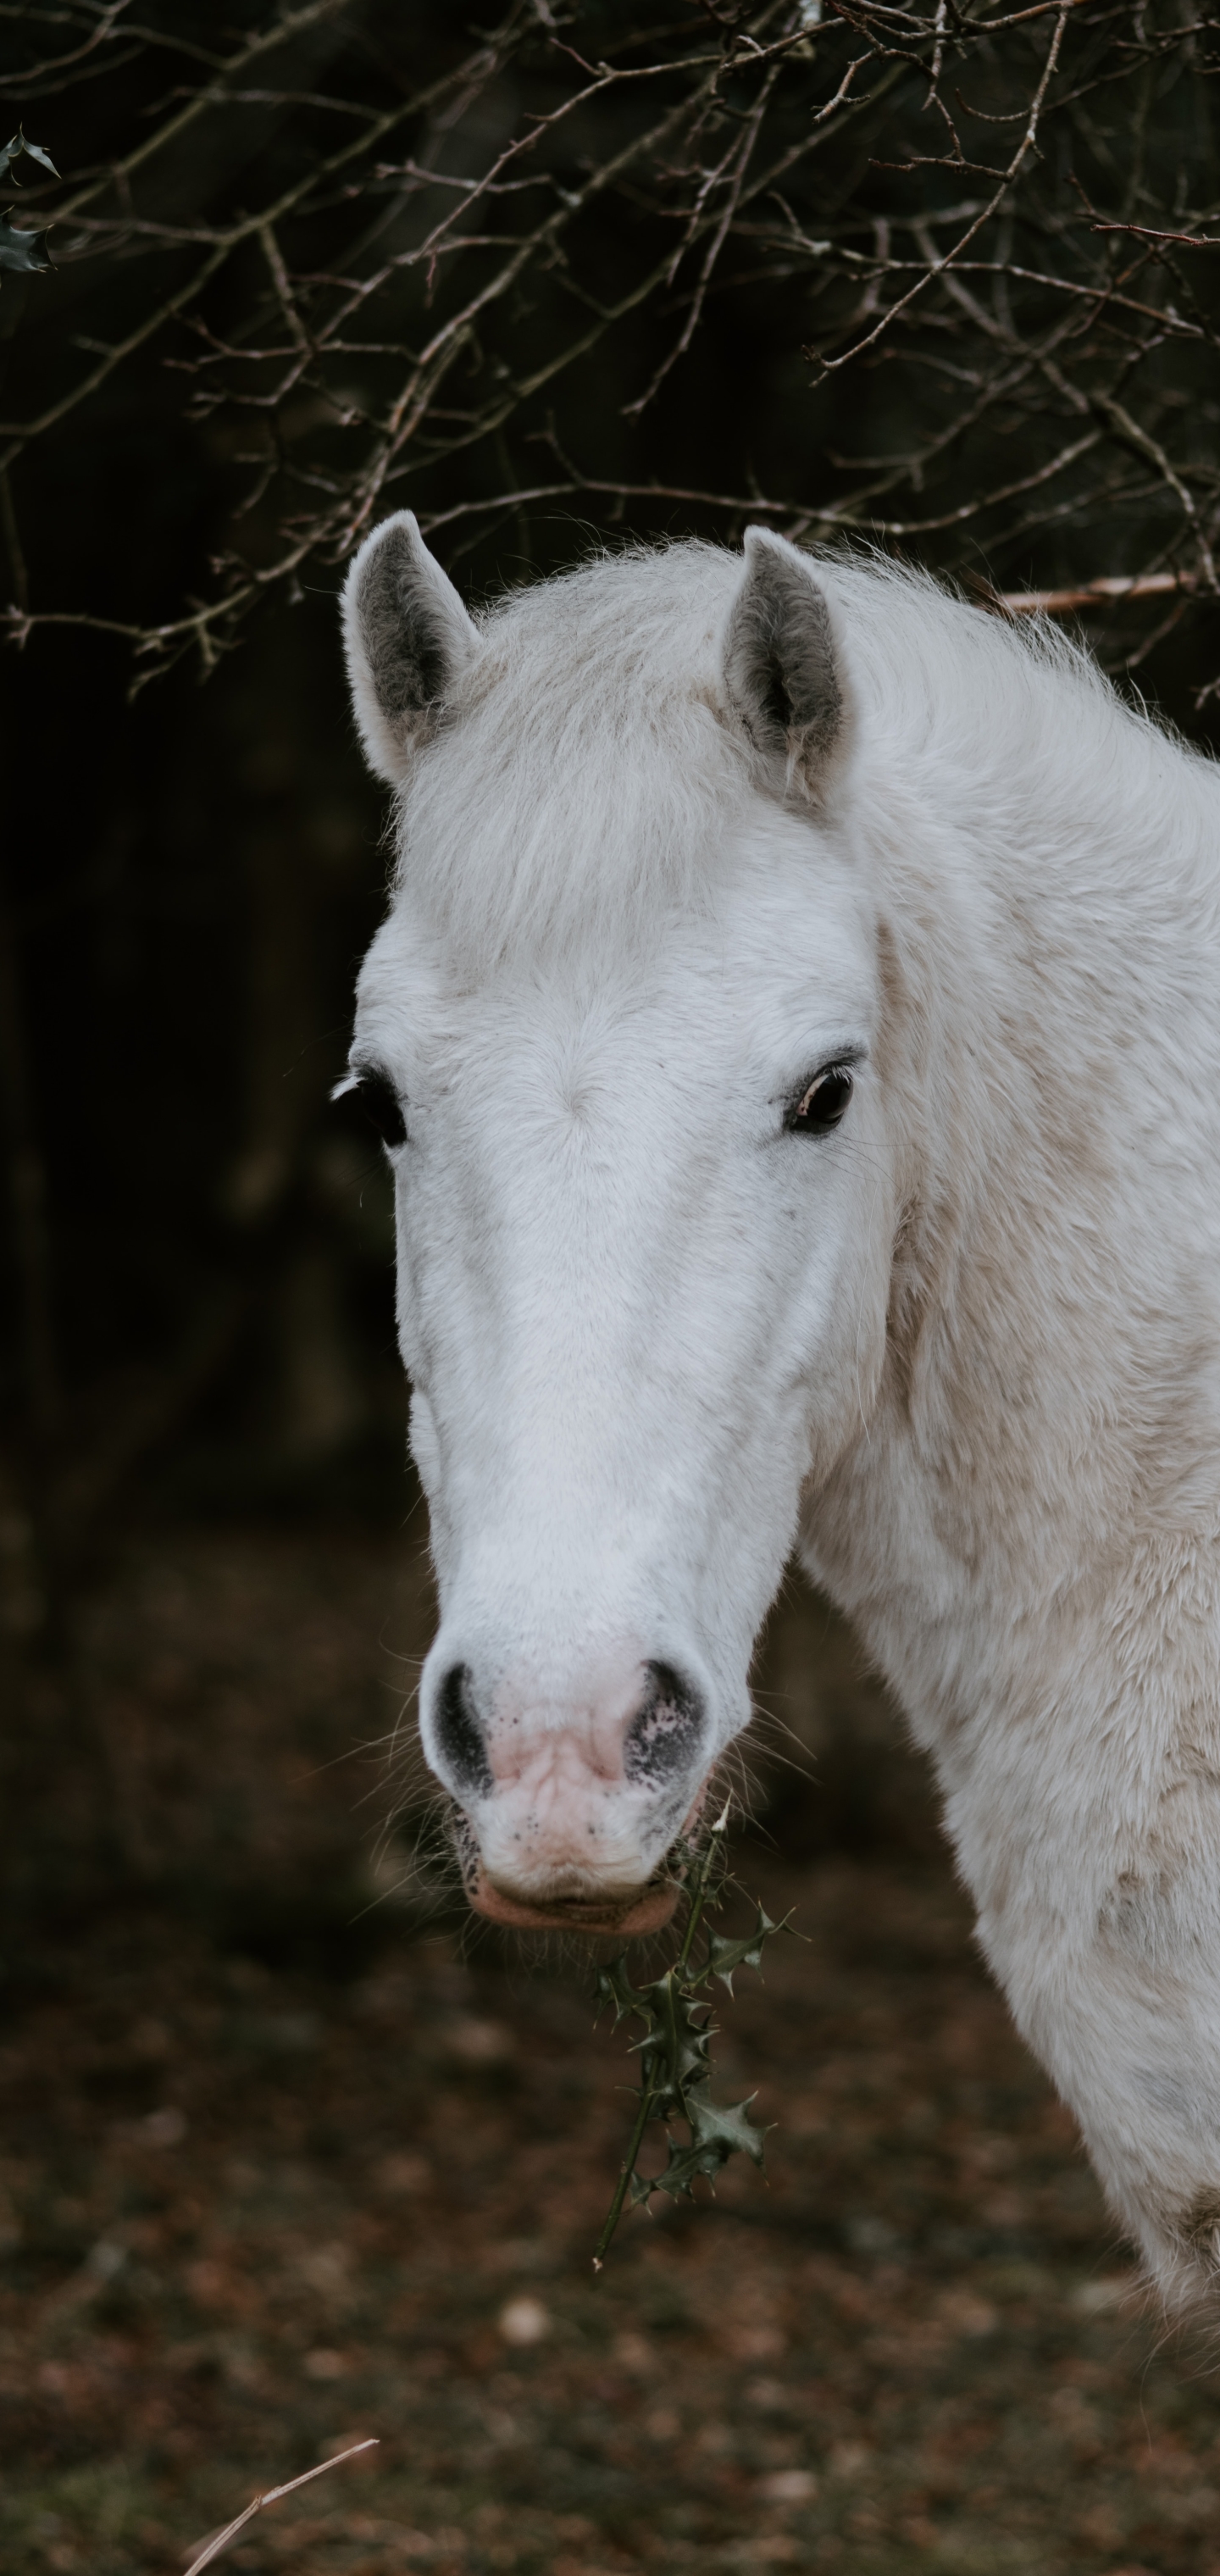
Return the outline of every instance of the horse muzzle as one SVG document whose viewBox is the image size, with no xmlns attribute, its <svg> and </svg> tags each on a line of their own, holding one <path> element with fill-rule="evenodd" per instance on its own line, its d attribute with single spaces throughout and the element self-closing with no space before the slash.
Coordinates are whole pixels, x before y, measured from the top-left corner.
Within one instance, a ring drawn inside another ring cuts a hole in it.
<svg viewBox="0 0 1220 2576">
<path fill-rule="evenodd" d="M 519 1686 L 487 1694 L 487 1713 L 470 1660 L 446 1664 L 424 1693 L 424 1743 L 428 1758 L 462 1810 L 463 1864 L 469 1902 L 486 1918 L 510 1928 L 575 1930 L 597 1936 L 633 1937 L 658 1931 L 674 1912 L 680 1887 L 665 1869 L 666 1857 L 700 1795 L 710 1751 L 704 1693 L 669 1661 L 634 1659 L 580 1694 L 533 1694 Z"/>
</svg>

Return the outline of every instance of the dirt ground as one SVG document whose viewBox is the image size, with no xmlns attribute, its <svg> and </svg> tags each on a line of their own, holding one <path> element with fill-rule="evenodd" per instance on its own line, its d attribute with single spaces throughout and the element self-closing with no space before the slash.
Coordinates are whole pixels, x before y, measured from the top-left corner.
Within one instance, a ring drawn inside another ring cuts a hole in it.
<svg viewBox="0 0 1220 2576">
<path fill-rule="evenodd" d="M 714 2203 L 627 2219 L 601 2281 L 589 2261 L 629 2126 L 627 2039 L 593 2023 L 587 1959 L 510 1951 L 460 1924 L 429 1848 L 375 1833 L 387 1805 L 382 1754 L 355 1751 L 389 1734 L 427 1627 L 427 1585 L 398 1542 L 169 1534 L 122 1551 L 84 1626 L 98 1797 L 110 1797 L 127 1860 L 122 1892 L 43 1926 L 4 1983 L 0 2340 L 0 2563 L 8 2576 L 180 2576 L 192 2548 L 261 2490 L 368 2434 L 380 2447 L 262 2515 L 221 2565 L 313 2576 L 547 2571 L 546 2576 L 781 2567 L 956 2576 L 1220 2576 L 1220 2416 L 1211 2362 L 1146 2316 L 1068 2118 L 1018 2041 L 970 1943 L 969 1915 L 927 1827 L 927 1797 L 823 1611 L 788 1600 L 761 1680 L 823 1762 L 840 1814 L 907 1803 L 910 1829 L 819 1840 L 806 1785 L 778 1771 L 761 1803 L 769 1828 L 739 1837 L 737 1871 L 773 1913 L 794 1905 L 798 1928 L 718 2011 L 717 2089 L 775 2123 L 764 2176 L 730 2167 Z M 854 1689 L 870 1787 L 852 1779 L 834 1728 Z"/>
</svg>

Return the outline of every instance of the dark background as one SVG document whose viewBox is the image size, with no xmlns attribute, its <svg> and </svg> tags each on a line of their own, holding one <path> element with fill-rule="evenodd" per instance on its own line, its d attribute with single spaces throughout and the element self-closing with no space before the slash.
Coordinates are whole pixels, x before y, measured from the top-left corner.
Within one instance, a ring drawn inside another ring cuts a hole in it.
<svg viewBox="0 0 1220 2576">
<path fill-rule="evenodd" d="M 770 2190 L 731 2171 L 711 2212 L 632 2220 L 599 2307 L 585 2265 L 623 2145 L 625 2044 L 592 2032 L 585 1963 L 471 1939 L 409 1727 L 432 1601 L 393 1330 L 389 1193 L 375 1141 L 329 1090 L 345 1060 L 354 972 L 383 907 L 382 802 L 355 753 L 337 642 L 336 593 L 353 542 L 385 509 L 410 503 L 472 604 L 631 537 L 738 540 L 752 512 L 808 540 L 870 542 L 949 573 L 983 601 L 1051 590 L 1116 673 L 1205 742 L 1215 717 L 1215 265 L 1214 38 L 1186 7 L 936 18 L 936 10 L 516 7 L 491 31 L 450 7 L 338 0 L 282 22 L 254 2 L 230 9 L 0 11 L 6 110 L 64 175 L 13 162 L 15 225 L 50 224 L 51 267 L 0 268 L 0 589 L 11 603 L 0 675 L 0 1079 L 6 1188 L 0 1263 L 0 1954 L 7 2117 L 0 2161 L 0 2429 L 14 2473 L 0 2519 L 8 2567 L 164 2568 L 259 2485 L 306 2468 L 346 2431 L 379 2433 L 378 2486 L 312 2488 L 237 2553 L 244 2565 L 515 2567 L 589 2576 L 646 2565 L 1170 2571 L 1220 2568 L 1210 2381 L 1126 2307 L 1131 2275 L 1062 2115 L 975 1964 L 924 1773 L 849 1635 L 792 1575 L 761 1643 L 739 1874 L 807 1935 L 724 2020 L 723 2075 L 777 2123 Z M 463 249 L 428 266 L 428 230 L 509 152 Z M 877 324 L 982 209 L 959 272 Z M 551 213 L 562 227 L 498 285 L 512 247 Z M 393 110 L 399 121 L 335 173 L 327 156 Z M 1046 76 L 1037 146 L 1000 187 Z M 1145 587 L 1106 603 L 1087 586 L 1115 575 Z"/>
</svg>

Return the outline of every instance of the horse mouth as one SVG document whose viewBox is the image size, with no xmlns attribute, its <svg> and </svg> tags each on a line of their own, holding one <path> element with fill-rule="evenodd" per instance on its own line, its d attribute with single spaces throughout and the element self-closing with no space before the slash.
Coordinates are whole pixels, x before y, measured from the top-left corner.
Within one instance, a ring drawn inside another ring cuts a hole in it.
<svg viewBox="0 0 1220 2576">
<path fill-rule="evenodd" d="M 673 1879 L 657 1879 L 617 1897 L 606 1893 L 562 1894 L 552 1898 L 528 1898 L 495 1884 L 480 1866 L 467 1890 L 473 1910 L 503 1928 L 576 1931 L 589 1935 L 635 1937 L 659 1931 L 670 1921 L 682 1891 Z"/>
<path fill-rule="evenodd" d="M 504 1929 L 577 1932 L 592 1937 L 632 1938 L 649 1936 L 664 1929 L 672 1919 L 683 1892 L 683 1871 L 677 1860 L 684 1839 L 695 1831 L 706 1799 L 706 1782 L 692 1805 L 680 1839 L 645 1883 L 618 1892 L 580 1883 L 573 1871 L 572 1881 L 549 1894 L 525 1893 L 495 1880 L 486 1870 L 471 1820 L 456 1803 L 451 1810 L 451 1827 L 467 1900 L 474 1912 Z"/>
</svg>

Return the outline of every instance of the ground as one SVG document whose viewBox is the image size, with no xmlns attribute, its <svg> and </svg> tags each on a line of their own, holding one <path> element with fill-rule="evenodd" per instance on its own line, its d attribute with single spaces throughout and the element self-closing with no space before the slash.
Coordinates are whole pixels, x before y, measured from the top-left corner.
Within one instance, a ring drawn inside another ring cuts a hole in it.
<svg viewBox="0 0 1220 2576">
<path fill-rule="evenodd" d="M 335 1756 L 393 1724 L 378 1657 L 407 1654 L 425 1592 L 379 1545 L 226 1538 L 143 1540 L 97 1592 L 88 1627 L 101 1755 L 135 1860 L 120 1893 L 42 1928 L 9 1985 L 3 2048 L 0 2563 L 8 2576 L 180 2576 L 192 2549 L 261 2490 L 368 2434 L 380 2447 L 266 2511 L 220 2564 L 313 2576 L 418 2569 L 430 2576 L 630 2576 L 630 2571 L 826 2567 L 850 2576 L 1220 2575 L 1220 2413 L 1210 2360 L 1146 2313 L 1067 2116 L 1021 2045 L 971 1943 L 968 1909 L 935 1850 L 815 1851 L 802 1862 L 755 1833 L 738 1839 L 738 1874 L 774 1914 L 793 1905 L 797 1927 L 718 2009 L 717 2088 L 772 2123 L 765 2175 L 731 2166 L 713 2203 L 627 2218 L 600 2280 L 589 2261 L 629 2127 L 627 2035 L 594 2028 L 587 1959 L 520 1954 L 466 1932 L 392 1846 L 371 1854 L 370 1764 L 334 1768 Z M 227 1902 L 206 1903 L 218 1849 L 229 1855 Z M 406 1898 L 364 1909 L 377 1884 Z"/>
</svg>

